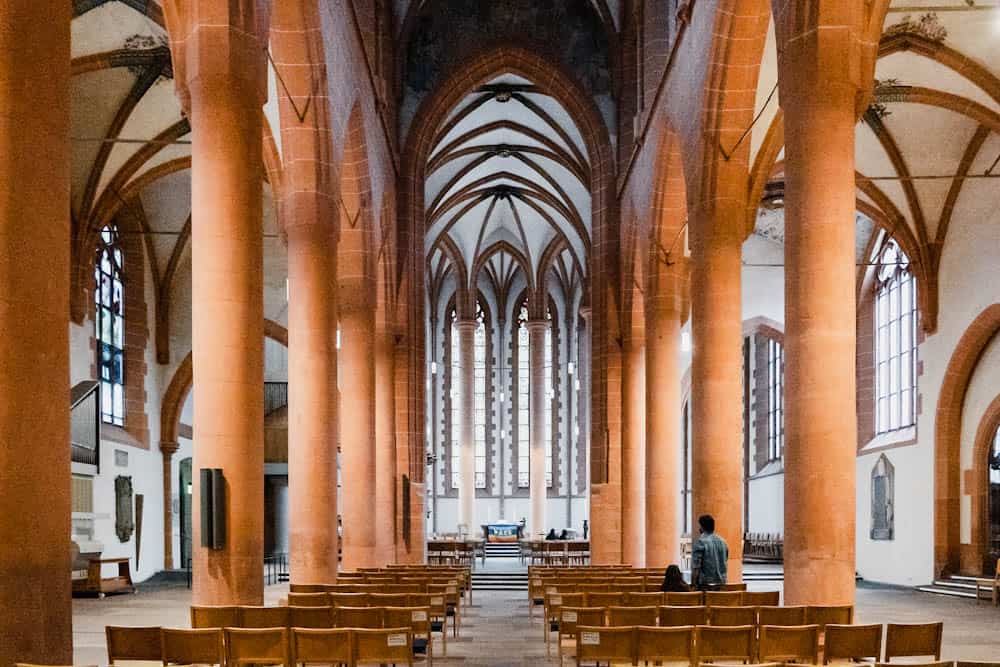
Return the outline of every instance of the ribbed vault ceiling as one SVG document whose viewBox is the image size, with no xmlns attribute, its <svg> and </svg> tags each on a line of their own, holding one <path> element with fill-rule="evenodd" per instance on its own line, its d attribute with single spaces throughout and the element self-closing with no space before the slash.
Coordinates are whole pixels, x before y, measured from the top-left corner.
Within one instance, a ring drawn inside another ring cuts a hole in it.
<svg viewBox="0 0 1000 667">
<path fill-rule="evenodd" d="M 487 265 L 499 277 L 519 268 L 526 269 L 535 277 L 563 252 L 572 266 L 585 267 L 591 239 L 590 163 L 581 133 L 562 105 L 530 80 L 506 74 L 473 91 L 460 102 L 440 127 L 426 169 L 425 195 L 427 228 L 426 249 L 433 262 L 440 252 L 460 264 L 466 280 L 475 283 L 474 271 Z"/>
</svg>

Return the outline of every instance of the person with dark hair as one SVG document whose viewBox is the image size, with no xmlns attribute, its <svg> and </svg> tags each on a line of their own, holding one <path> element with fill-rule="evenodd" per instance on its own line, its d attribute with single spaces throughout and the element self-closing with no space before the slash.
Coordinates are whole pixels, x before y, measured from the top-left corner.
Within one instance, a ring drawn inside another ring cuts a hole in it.
<svg viewBox="0 0 1000 667">
<path fill-rule="evenodd" d="M 698 520 L 700 536 L 693 546 L 692 553 L 692 586 L 699 590 L 715 590 L 726 583 L 727 577 L 728 545 L 722 538 L 715 534 L 715 519 L 710 515 L 701 515 Z"/>
<path fill-rule="evenodd" d="M 558 540 L 563 541 L 569 540 L 569 534 L 567 529 L 563 529 L 559 535 Z"/>
<path fill-rule="evenodd" d="M 684 581 L 682 573 L 679 567 L 675 564 L 671 564 L 666 569 L 664 579 L 661 585 L 661 592 L 688 592 L 691 590 L 687 583 Z"/>
<path fill-rule="evenodd" d="M 554 528 L 549 530 L 549 532 L 546 536 L 545 540 L 556 540 L 557 536 Z"/>
</svg>

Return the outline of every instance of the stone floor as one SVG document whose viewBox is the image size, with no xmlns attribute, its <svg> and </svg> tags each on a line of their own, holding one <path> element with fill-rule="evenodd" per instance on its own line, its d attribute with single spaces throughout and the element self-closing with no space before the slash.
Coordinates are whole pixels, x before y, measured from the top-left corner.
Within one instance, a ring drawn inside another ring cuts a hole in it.
<svg viewBox="0 0 1000 667">
<path fill-rule="evenodd" d="M 945 621 L 943 659 L 1000 660 L 1000 609 L 970 601 L 939 597 L 910 590 L 862 585 L 857 591 L 856 623 Z M 509 667 L 547 664 L 540 620 L 528 621 L 526 592 L 484 592 L 475 593 L 473 605 L 464 612 L 461 636 L 456 640 L 449 639 L 447 659 L 440 657 L 440 641 L 435 641 L 436 663 L 467 665 L 471 667 Z M 74 658 L 77 665 L 103 665 L 107 663 L 104 633 L 104 625 L 158 625 L 187 627 L 190 592 L 182 588 L 164 588 L 102 599 L 74 599 Z M 287 585 L 268 587 L 265 594 L 266 604 L 275 604 L 287 591 Z M 781 586 L 780 582 L 761 582 L 750 585 L 752 590 L 773 590 Z M 558 661 L 553 658 L 548 664 L 555 665 Z"/>
</svg>

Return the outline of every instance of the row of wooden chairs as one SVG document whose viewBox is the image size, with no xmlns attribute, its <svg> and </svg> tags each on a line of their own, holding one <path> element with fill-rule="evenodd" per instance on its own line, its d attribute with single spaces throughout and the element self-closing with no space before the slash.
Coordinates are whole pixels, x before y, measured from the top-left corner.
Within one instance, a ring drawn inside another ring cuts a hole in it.
<svg viewBox="0 0 1000 667">
<path fill-rule="evenodd" d="M 883 627 L 879 625 L 856 626 L 850 625 L 830 625 L 826 627 L 825 643 L 821 650 L 820 625 L 790 626 L 760 626 L 759 631 L 752 626 L 725 627 L 703 626 L 662 627 L 630 626 L 613 627 L 579 624 L 574 628 L 576 664 L 605 661 L 617 663 L 627 662 L 636 666 L 640 662 L 685 662 L 695 666 L 704 661 L 722 661 L 820 664 L 820 655 L 824 665 L 837 661 L 879 660 L 883 654 Z M 885 630 L 884 659 L 887 663 L 898 657 L 922 657 L 940 660 L 942 623 L 927 624 L 887 625 Z"/>
<path fill-rule="evenodd" d="M 413 632 L 407 624 L 396 628 L 350 629 L 269 628 L 257 629 L 227 628 L 195 629 L 172 629 L 156 627 L 127 628 L 110 626 L 106 628 L 109 665 L 113 667 L 121 661 L 156 661 L 166 665 L 218 665 L 222 667 L 236 667 L 242 665 L 301 665 L 317 663 L 342 666 L 394 664 L 412 666 L 414 662 Z"/>
<path fill-rule="evenodd" d="M 566 604 L 573 604 L 578 599 L 583 601 L 579 606 L 676 606 L 745 607 L 778 606 L 780 601 L 780 593 L 776 591 L 719 591 L 679 593 L 645 592 L 624 592 L 610 591 L 600 588 L 573 586 L 557 586 L 547 588 L 542 600 L 543 606 L 547 608 L 554 599 L 556 604 L 562 604 L 561 600 L 571 600 Z"/>
<path fill-rule="evenodd" d="M 565 565 L 583 565 L 590 561 L 590 543 L 586 541 L 525 541 L 521 543 L 522 549 L 521 554 L 522 560 L 526 560 L 533 565 L 541 564 L 546 565 L 558 564 Z"/>
<path fill-rule="evenodd" d="M 287 599 L 288 607 L 335 607 L 402 606 L 428 606 L 436 613 L 440 611 L 444 619 L 453 618 L 453 634 L 457 637 L 461 627 L 462 613 L 460 603 L 460 593 L 453 584 L 442 588 L 432 587 L 431 592 L 425 593 L 289 593 Z"/>
<path fill-rule="evenodd" d="M 673 607 L 669 606 L 651 607 L 581 607 L 567 605 L 559 607 L 550 607 L 546 615 L 545 636 L 547 655 L 549 651 L 550 632 L 557 632 L 560 644 L 565 635 L 573 635 L 573 627 L 577 624 L 599 625 L 608 627 L 635 626 L 682 627 L 686 626 L 751 627 L 775 626 L 788 627 L 811 625 L 818 627 L 821 635 L 828 625 L 850 625 L 853 621 L 853 608 L 849 606 L 813 607 Z"/>
<path fill-rule="evenodd" d="M 744 535 L 743 543 L 744 543 L 743 552 L 745 556 L 765 559 L 770 560 L 779 560 L 783 559 L 783 536 L 779 533 L 748 533 Z"/>
</svg>

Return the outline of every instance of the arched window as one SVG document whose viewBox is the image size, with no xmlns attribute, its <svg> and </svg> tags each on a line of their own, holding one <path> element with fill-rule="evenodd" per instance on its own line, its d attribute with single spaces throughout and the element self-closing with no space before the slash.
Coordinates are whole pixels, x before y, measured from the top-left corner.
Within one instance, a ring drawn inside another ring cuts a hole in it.
<svg viewBox="0 0 1000 667">
<path fill-rule="evenodd" d="M 475 470 L 475 489 L 486 489 L 486 338 L 485 313 L 477 301 L 476 320 L 477 324 L 474 337 L 474 420 Z M 451 420 L 452 452 L 456 459 L 459 449 L 461 402 L 457 400 L 461 383 L 461 360 L 459 336 L 457 328 L 457 314 L 454 308 L 451 312 L 452 325 L 451 336 Z M 459 485 L 459 472 L 453 465 L 452 488 L 457 489 Z"/>
<path fill-rule="evenodd" d="M 876 435 L 910 427 L 915 423 L 916 387 L 916 282 L 909 270 L 909 260 L 894 240 L 890 238 L 882 246 L 877 256 L 875 315 Z"/>
<path fill-rule="evenodd" d="M 102 228 L 96 256 L 95 269 L 95 336 L 97 344 L 97 363 L 101 392 L 101 410 L 103 422 L 124 427 L 125 410 L 124 389 L 124 372 L 125 368 L 124 351 L 125 322 L 124 315 L 123 257 L 118 230 L 114 224 Z"/>
<path fill-rule="evenodd" d="M 768 427 L 767 431 L 768 439 L 768 461 L 774 461 L 780 459 L 783 455 L 784 433 L 783 410 L 783 345 L 773 339 L 767 338 L 767 355 L 768 407 L 767 419 Z"/>
<path fill-rule="evenodd" d="M 991 554 L 1000 555 L 1000 425 L 994 435 L 992 447 L 990 451 L 988 463 L 989 501 L 989 520 L 990 526 L 989 541 L 989 549 Z"/>
<path fill-rule="evenodd" d="M 527 326 L 528 316 L 527 305 L 522 305 L 517 320 L 517 343 L 518 347 L 517 382 L 518 401 L 517 422 L 518 488 L 528 488 L 530 479 L 530 354 L 529 335 Z M 552 487 L 552 401 L 553 397 L 552 374 L 552 335 L 551 327 L 546 330 L 544 345 L 544 391 L 546 399 L 544 416 L 546 487 Z M 551 321 L 551 314 L 547 312 L 547 316 Z"/>
</svg>

